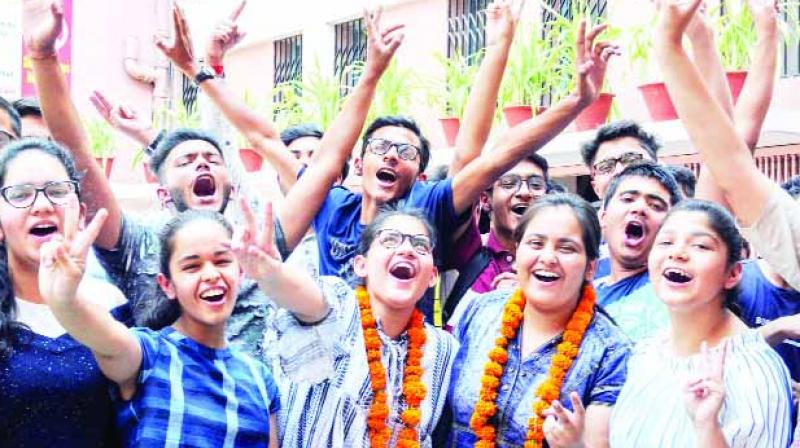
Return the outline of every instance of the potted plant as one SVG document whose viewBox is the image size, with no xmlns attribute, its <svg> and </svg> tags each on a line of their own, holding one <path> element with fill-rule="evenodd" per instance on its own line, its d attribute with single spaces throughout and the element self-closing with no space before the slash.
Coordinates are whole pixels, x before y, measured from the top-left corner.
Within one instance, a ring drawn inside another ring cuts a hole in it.
<svg viewBox="0 0 800 448">
<path fill-rule="evenodd" d="M 631 26 L 626 29 L 625 40 L 628 44 L 627 51 L 631 71 L 642 83 L 638 87 L 650 115 L 654 121 L 661 121 L 678 119 L 677 113 L 667 91 L 666 86 L 662 81 L 652 81 L 655 77 L 653 70 L 655 65 L 650 57 L 653 46 L 652 35 L 655 24 L 655 15 L 646 23 Z"/>
<path fill-rule="evenodd" d="M 92 119 L 84 121 L 84 127 L 86 130 L 90 143 L 91 150 L 94 157 L 97 162 L 102 168 L 106 178 L 110 178 L 114 159 L 113 155 L 115 150 L 114 133 L 114 129 L 104 121 L 97 119 Z"/>
<path fill-rule="evenodd" d="M 469 97 L 470 90 L 478 69 L 478 64 L 481 54 L 477 53 L 469 57 L 465 57 L 457 53 L 449 58 L 439 54 L 434 55 L 443 70 L 443 77 L 433 80 L 427 88 L 429 104 L 437 104 L 443 115 L 439 120 L 441 124 L 447 145 L 453 147 L 460 127 L 460 118 L 463 114 Z"/>
<path fill-rule="evenodd" d="M 522 31 L 520 36 L 515 40 L 510 51 L 507 69 L 498 96 L 500 104 L 504 104 L 503 113 L 508 125 L 512 127 L 532 117 L 535 104 L 537 114 L 543 112 L 545 108 L 539 105 L 550 91 L 553 84 L 553 79 L 557 65 L 557 54 L 549 48 L 550 42 L 542 38 L 540 30 L 529 27 Z"/>
<path fill-rule="evenodd" d="M 376 117 L 388 115 L 395 115 L 407 113 L 412 106 L 412 92 L 419 90 L 421 79 L 417 72 L 411 68 L 400 68 L 396 59 L 393 59 L 381 77 L 376 89 L 375 95 L 366 122 L 372 122 Z M 359 78 L 365 67 L 365 62 L 358 61 L 349 68 Z"/>
<path fill-rule="evenodd" d="M 734 103 L 737 101 L 747 76 L 747 69 L 750 65 L 751 59 L 750 52 L 758 38 L 752 16 L 747 5 L 741 4 L 735 5 L 727 2 L 724 11 L 720 11 L 722 4 L 709 16 L 716 17 L 713 24 L 717 34 L 717 42 L 723 66 L 727 69 L 726 75 Z"/>
</svg>

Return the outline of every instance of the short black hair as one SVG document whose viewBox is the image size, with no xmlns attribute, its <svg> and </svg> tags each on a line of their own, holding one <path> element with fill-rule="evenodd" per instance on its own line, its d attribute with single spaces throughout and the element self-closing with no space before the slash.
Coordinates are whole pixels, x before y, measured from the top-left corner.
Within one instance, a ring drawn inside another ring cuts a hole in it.
<svg viewBox="0 0 800 448">
<path fill-rule="evenodd" d="M 686 198 L 694 198 L 695 193 L 697 178 L 692 170 L 680 165 L 667 165 L 665 167 L 673 176 L 678 183 L 686 193 Z"/>
<path fill-rule="evenodd" d="M 373 133 L 379 129 L 391 126 L 404 128 L 409 130 L 415 134 L 420 140 L 420 164 L 419 173 L 424 172 L 428 164 L 430 157 L 430 146 L 429 141 L 425 138 L 417 124 L 412 118 L 399 115 L 393 115 L 389 116 L 384 116 L 376 118 L 368 127 L 364 134 L 362 141 L 361 157 L 363 158 L 366 150 L 367 144 Z"/>
<path fill-rule="evenodd" d="M 21 117 L 31 116 L 42 117 L 43 115 L 40 103 L 37 97 L 24 97 L 14 101 L 12 104 L 15 109 Z"/>
<path fill-rule="evenodd" d="M 545 158 L 537 153 L 533 153 L 526 156 L 523 160 L 527 161 L 532 163 L 541 169 L 543 173 L 545 181 L 549 182 L 549 164 Z"/>
<path fill-rule="evenodd" d="M 547 193 L 551 194 L 562 193 L 567 193 L 569 192 L 567 188 L 563 185 L 557 182 L 553 181 L 548 181 L 547 186 Z"/>
<path fill-rule="evenodd" d="M 637 139 L 639 144 L 651 157 L 653 161 L 657 161 L 657 153 L 661 146 L 655 136 L 645 130 L 637 123 L 631 120 L 619 120 L 603 126 L 598 130 L 593 139 L 583 144 L 581 150 L 582 157 L 584 162 L 587 167 L 591 168 L 595 161 L 596 156 L 600 146 L 603 143 L 625 137 L 631 137 Z"/>
<path fill-rule="evenodd" d="M 652 179 L 656 181 L 666 189 L 670 195 L 670 205 L 676 205 L 683 197 L 677 182 L 669 171 L 664 167 L 651 162 L 644 161 L 642 162 L 630 165 L 612 179 L 607 188 L 603 202 L 603 208 L 606 208 L 622 181 L 627 178 L 632 177 L 642 177 Z"/>
<path fill-rule="evenodd" d="M 782 184 L 781 183 L 781 188 L 789 194 L 792 198 L 797 199 L 800 195 L 800 175 L 796 175 L 791 178 Z"/>
<path fill-rule="evenodd" d="M 163 181 L 163 174 L 160 170 L 169 154 L 175 147 L 184 142 L 192 140 L 199 140 L 207 142 L 216 148 L 224 160 L 224 155 L 219 140 L 211 134 L 203 130 L 183 128 L 179 128 L 170 132 L 163 137 L 150 156 L 150 163 L 151 171 L 157 175 Z"/>
<path fill-rule="evenodd" d="M 280 137 L 284 145 L 288 146 L 295 140 L 305 137 L 312 137 L 320 139 L 323 137 L 323 132 L 316 124 L 306 123 L 288 127 L 281 132 Z"/>
<path fill-rule="evenodd" d="M 18 139 L 21 135 L 21 119 L 19 114 L 16 110 L 11 103 L 1 96 L 0 97 L 0 110 L 6 113 L 9 117 L 11 126 L 11 130 L 15 135 Z"/>
</svg>

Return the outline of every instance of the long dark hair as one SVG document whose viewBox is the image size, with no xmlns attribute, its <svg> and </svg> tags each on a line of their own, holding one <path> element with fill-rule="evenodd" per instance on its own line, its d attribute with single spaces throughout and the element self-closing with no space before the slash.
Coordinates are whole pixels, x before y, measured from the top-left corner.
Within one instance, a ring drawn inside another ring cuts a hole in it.
<svg viewBox="0 0 800 448">
<path fill-rule="evenodd" d="M 28 327 L 16 320 L 16 311 L 15 294 L 13 288 L 13 284 L 8 267 L 8 256 L 4 240 L 0 245 L 0 360 L 4 360 L 11 356 L 14 346 L 17 342 L 16 336 L 18 331 Z M 51 156 L 58 160 L 67 172 L 69 179 L 76 182 L 80 182 L 80 176 L 72 157 L 63 147 L 49 140 L 34 138 L 26 138 L 7 145 L 0 154 L 0 186 L 4 186 L 9 164 L 23 152 L 35 150 Z M 79 196 L 79 190 L 75 191 Z"/>
<path fill-rule="evenodd" d="M 179 231 L 192 222 L 203 220 L 218 224 L 224 228 L 230 237 L 233 233 L 233 228 L 223 215 L 217 212 L 206 210 L 194 210 L 190 209 L 180 213 L 171 219 L 161 230 L 159 234 L 160 246 L 159 260 L 161 273 L 169 280 L 172 276 L 168 265 L 174 249 L 174 240 Z M 159 329 L 173 323 L 180 317 L 181 311 L 180 306 L 177 300 L 170 300 L 159 287 L 156 306 L 148 320 L 147 326 L 153 329 Z"/>
</svg>

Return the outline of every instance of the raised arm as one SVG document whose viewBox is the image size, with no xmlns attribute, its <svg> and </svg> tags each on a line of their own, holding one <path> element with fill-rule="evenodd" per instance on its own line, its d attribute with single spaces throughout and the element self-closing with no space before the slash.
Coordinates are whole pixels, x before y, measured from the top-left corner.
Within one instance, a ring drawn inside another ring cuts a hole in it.
<svg viewBox="0 0 800 448">
<path fill-rule="evenodd" d="M 735 128 L 751 151 L 755 149 L 759 138 L 762 126 L 766 117 L 773 94 L 776 75 L 779 34 L 778 29 L 778 16 L 779 12 L 777 0 L 746 0 L 754 21 L 758 36 L 756 45 L 752 53 L 753 57 L 748 75 L 734 110 L 734 118 Z"/>
<path fill-rule="evenodd" d="M 341 110 L 325 133 L 320 144 L 321 150 L 315 152 L 313 161 L 286 196 L 285 205 L 278 213 L 288 249 L 293 249 L 300 241 L 311 225 L 314 218 L 324 202 L 331 187 L 338 177 L 343 166 L 348 160 L 361 132 L 379 80 L 388 66 L 395 52 L 404 39 L 403 26 L 397 25 L 382 27 L 380 21 L 381 12 L 367 13 L 365 19 L 367 26 L 367 55 L 366 68 L 354 90 L 348 97 Z"/>
<path fill-rule="evenodd" d="M 677 0 L 661 0 L 660 15 L 655 38 L 655 50 L 669 93 L 685 128 L 717 184 L 721 189 L 737 217 L 747 227 L 759 217 L 771 191 L 772 183 L 757 169 L 747 146 L 737 133 L 732 122 L 718 103 L 713 100 L 697 70 L 688 57 L 681 44 L 682 37 L 689 21 L 699 5 L 700 0 L 685 2 Z"/>
<path fill-rule="evenodd" d="M 262 227 L 259 229 L 256 218 L 245 198 L 240 198 L 240 205 L 245 221 L 244 227 L 237 229 L 233 244 L 233 249 L 247 277 L 257 281 L 260 288 L 280 306 L 289 310 L 304 322 L 318 322 L 326 316 L 329 310 L 319 286 L 307 272 L 282 262 L 273 240 L 273 219 L 271 203 L 266 202 Z"/>
<path fill-rule="evenodd" d="M 135 337 L 123 324 L 117 321 L 106 311 L 81 294 L 78 287 L 85 270 L 87 253 L 108 215 L 106 211 L 101 209 L 85 229 L 78 232 L 78 210 L 74 209 L 66 212 L 63 238 L 58 237 L 42 245 L 40 253 L 39 286 L 41 294 L 59 322 L 73 338 L 91 349 L 103 373 L 111 380 L 122 386 L 124 391 L 130 392 L 135 386 L 135 382 L 142 360 L 141 348 Z"/>
<path fill-rule="evenodd" d="M 122 222 L 122 214 L 110 185 L 101 168 L 95 161 L 91 153 L 89 141 L 70 96 L 66 81 L 60 67 L 55 47 L 56 41 L 62 31 L 63 12 L 59 0 L 23 1 L 23 28 L 25 32 L 25 42 L 28 47 L 32 61 L 35 80 L 44 117 L 54 139 L 67 147 L 72 153 L 78 168 L 85 173 L 81 183 L 84 191 L 82 199 L 88 206 L 90 216 L 103 207 L 108 211 L 109 217 L 96 240 L 96 244 L 105 249 L 114 248 L 119 238 Z"/>
<path fill-rule="evenodd" d="M 512 10 L 511 0 L 497 0 L 486 8 L 486 39 L 485 54 L 473 84 L 464 113 L 463 122 L 456 139 L 455 145 L 456 151 L 448 171 L 449 176 L 453 176 L 469 163 L 480 155 L 489 136 L 494 116 L 499 89 L 508 60 L 509 52 L 524 1 L 518 0 L 519 4 Z"/>
<path fill-rule="evenodd" d="M 595 100 L 603 84 L 607 63 L 611 56 L 618 53 L 618 48 L 607 42 L 594 43 L 596 37 L 605 29 L 607 25 L 600 25 L 587 32 L 585 20 L 580 25 L 577 38 L 576 79 L 576 90 L 544 113 L 508 130 L 491 151 L 486 151 L 455 175 L 453 181 L 453 202 L 457 214 L 465 212 L 477 199 L 480 193 L 490 186 L 497 178 L 529 154 L 537 151 L 566 128 L 581 111 Z"/>
<path fill-rule="evenodd" d="M 133 140 L 146 147 L 151 144 L 158 134 L 152 127 L 152 121 L 144 118 L 134 109 L 127 105 L 114 104 L 110 101 L 99 91 L 94 91 L 90 97 L 91 102 L 100 115 L 107 123 Z"/>
<path fill-rule="evenodd" d="M 279 175 L 282 189 L 287 190 L 294 184 L 301 165 L 291 154 L 280 139 L 279 131 L 272 123 L 248 108 L 246 104 L 231 91 L 222 78 L 216 77 L 200 83 L 200 88 L 220 110 L 236 129 L 252 144 L 254 149 L 272 165 Z M 176 6 L 173 10 L 175 33 L 174 41 L 170 43 L 163 38 L 157 40 L 156 45 L 175 65 L 183 73 L 192 80 L 200 70 L 200 65 L 194 58 L 193 47 L 189 28 L 181 9 Z M 243 35 L 239 30 L 235 22 L 245 5 L 244 0 L 228 19 L 219 24 L 211 38 L 208 49 L 211 53 L 207 57 L 214 61 L 221 61 L 225 52 L 241 39 Z"/>
</svg>

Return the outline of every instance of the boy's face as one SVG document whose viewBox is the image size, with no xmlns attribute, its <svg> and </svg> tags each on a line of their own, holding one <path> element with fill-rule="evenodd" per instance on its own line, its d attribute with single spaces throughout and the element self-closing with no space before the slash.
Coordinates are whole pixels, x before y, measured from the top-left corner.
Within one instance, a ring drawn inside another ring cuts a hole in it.
<svg viewBox="0 0 800 448">
<path fill-rule="evenodd" d="M 592 185 L 599 199 L 603 200 L 607 187 L 611 180 L 627 166 L 642 160 L 650 160 L 655 162 L 647 151 L 642 147 L 640 142 L 636 138 L 627 136 L 604 142 L 599 146 L 594 160 L 593 165 L 590 169 L 592 180 Z"/>
<path fill-rule="evenodd" d="M 230 197 L 232 187 L 227 167 L 219 151 L 211 144 L 202 140 L 189 140 L 176 145 L 166 158 L 161 169 L 164 173 L 160 194 L 166 197 L 166 190 L 175 207 L 179 212 L 188 209 L 203 209 L 223 212 Z"/>
<path fill-rule="evenodd" d="M 520 219 L 530 205 L 536 200 L 546 194 L 546 183 L 542 169 L 534 163 L 524 159 L 493 183 L 492 189 L 488 196 L 489 204 L 491 208 L 491 218 L 495 232 L 508 236 L 512 235 Z"/>
<path fill-rule="evenodd" d="M 420 165 L 422 157 L 419 151 L 421 144 L 420 139 L 410 130 L 402 127 L 392 126 L 387 126 L 378 129 L 373 133 L 363 155 L 363 159 L 356 162 L 356 168 L 363 177 L 362 182 L 363 192 L 380 204 L 386 203 L 403 196 L 411 187 L 420 171 Z M 384 154 L 375 154 L 388 148 Z"/>
</svg>

